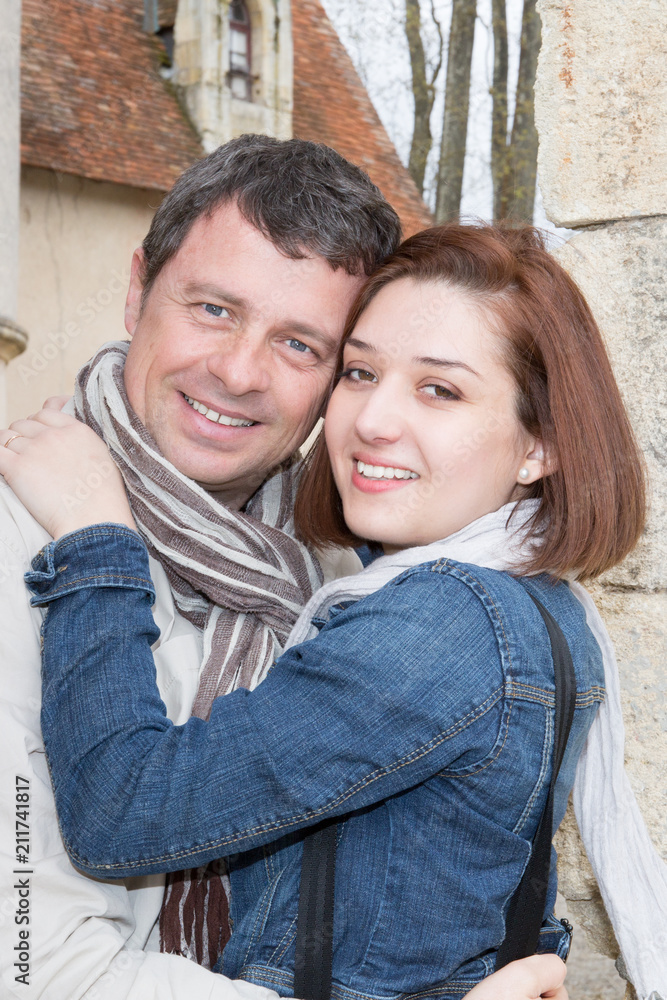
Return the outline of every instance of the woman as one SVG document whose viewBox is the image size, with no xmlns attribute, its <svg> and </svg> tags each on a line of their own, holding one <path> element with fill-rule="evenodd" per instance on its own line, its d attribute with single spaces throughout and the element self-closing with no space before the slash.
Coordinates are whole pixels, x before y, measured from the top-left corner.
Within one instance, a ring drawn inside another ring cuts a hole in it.
<svg viewBox="0 0 667 1000">
<path fill-rule="evenodd" d="M 83 527 L 42 551 L 29 578 L 37 603 L 50 606 L 44 625 L 44 732 L 65 844 L 75 864 L 100 878 L 169 870 L 229 856 L 233 934 L 218 969 L 289 994 L 294 975 L 294 943 L 303 831 L 325 818 L 340 817 L 334 925 L 334 988 L 341 997 L 415 995 L 457 999 L 492 971 L 505 931 L 506 909 L 523 873 L 547 796 L 552 762 L 554 681 L 551 645 L 534 599 L 546 606 L 567 639 L 576 671 L 577 697 L 570 738 L 556 788 L 555 819 L 562 818 L 578 756 L 603 695 L 603 659 L 579 600 L 560 578 L 596 576 L 630 551 L 644 523 L 642 466 L 597 329 L 582 296 L 531 231 L 449 226 L 414 236 L 368 281 L 350 318 L 340 377 L 326 415 L 328 459 L 320 442 L 302 482 L 296 527 L 310 544 L 372 543 L 386 554 L 358 577 L 326 586 L 308 605 L 275 667 L 259 688 L 215 700 L 210 720 L 171 726 L 156 691 L 149 643 L 155 640 L 146 556 L 119 480 L 71 520 L 44 493 L 45 467 L 57 498 L 81 474 L 79 441 L 92 453 L 86 428 L 50 413 L 13 427 L 24 437 L 12 443 L 0 470 L 54 536 Z M 553 871 L 540 949 L 566 956 L 570 935 L 549 913 L 556 894 Z M 75 457 L 56 452 L 50 423 L 75 441 Z M 25 493 L 31 474 L 41 497 Z"/>
</svg>

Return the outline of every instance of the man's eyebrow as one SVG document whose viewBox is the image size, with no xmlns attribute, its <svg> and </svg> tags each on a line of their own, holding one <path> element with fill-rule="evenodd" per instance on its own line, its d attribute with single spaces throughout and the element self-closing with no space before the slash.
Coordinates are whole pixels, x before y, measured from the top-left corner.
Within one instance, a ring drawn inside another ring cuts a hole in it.
<svg viewBox="0 0 667 1000">
<path fill-rule="evenodd" d="M 480 374 L 464 362 L 459 360 L 438 358 L 425 356 L 416 356 L 411 359 L 413 364 L 422 366 L 431 367 L 460 368 L 465 370 L 476 376 L 481 378 Z M 382 352 L 372 345 L 354 338 L 350 337 L 344 345 L 376 355 Z"/>
<path fill-rule="evenodd" d="M 333 352 L 337 350 L 339 346 L 339 336 L 334 335 L 329 333 L 325 330 L 320 328 L 297 322 L 288 322 L 285 326 L 289 331 L 308 339 L 316 340 L 328 351 Z"/>
<path fill-rule="evenodd" d="M 185 292 L 188 297 L 194 297 L 198 298 L 202 301 L 206 301 L 207 299 L 222 300 L 240 308 L 247 308 L 248 304 L 246 300 L 230 293 L 217 285 L 206 283 L 190 282 L 185 287 Z"/>
</svg>

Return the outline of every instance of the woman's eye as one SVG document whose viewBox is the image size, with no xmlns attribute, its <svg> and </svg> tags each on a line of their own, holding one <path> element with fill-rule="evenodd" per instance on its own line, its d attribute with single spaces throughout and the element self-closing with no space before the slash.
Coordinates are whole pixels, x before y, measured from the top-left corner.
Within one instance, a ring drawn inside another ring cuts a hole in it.
<svg viewBox="0 0 667 1000">
<path fill-rule="evenodd" d="M 348 368 L 341 373 L 341 378 L 345 378 L 352 381 L 367 382 L 372 382 L 376 381 L 376 376 L 370 371 L 359 368 Z"/>
<path fill-rule="evenodd" d="M 457 400 L 460 398 L 456 393 L 444 386 L 439 384 L 430 384 L 423 387 L 427 394 L 439 399 L 453 400 Z"/>
<path fill-rule="evenodd" d="M 311 348 L 299 340 L 292 337 L 288 342 L 288 346 L 293 349 L 301 353 L 309 352 L 313 353 Z"/>
<path fill-rule="evenodd" d="M 224 307 L 209 303 L 204 304 L 205 311 L 210 315 L 216 317 L 220 317 L 224 314 L 229 315 L 228 310 Z"/>
</svg>

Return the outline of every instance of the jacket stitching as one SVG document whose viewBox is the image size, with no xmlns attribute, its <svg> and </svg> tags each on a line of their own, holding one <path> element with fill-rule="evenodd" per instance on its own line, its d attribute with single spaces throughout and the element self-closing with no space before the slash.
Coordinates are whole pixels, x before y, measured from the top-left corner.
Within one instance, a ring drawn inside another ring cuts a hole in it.
<svg viewBox="0 0 667 1000">
<path fill-rule="evenodd" d="M 153 591 L 153 586 L 152 581 L 142 577 L 117 574 L 101 574 L 99 573 L 94 576 L 79 578 L 61 585 L 61 586 L 50 589 L 49 594 L 54 595 L 60 591 L 65 590 L 82 583 L 86 583 L 92 580 L 124 580 L 140 582 Z"/>
<path fill-rule="evenodd" d="M 345 802 L 370 784 L 420 759 L 463 730 L 474 721 L 488 712 L 502 697 L 503 689 L 499 688 L 495 691 L 479 706 L 452 726 L 421 747 L 387 767 L 374 772 L 360 780 L 345 793 L 319 809 L 307 814 L 309 819 L 328 814 L 341 803 Z M 139 861 L 126 863 L 96 864 L 90 863 L 73 849 L 68 841 L 66 845 L 71 858 L 94 870 L 139 869 L 145 865 L 168 860 L 189 857 L 204 851 L 233 844 L 255 834 L 293 827 L 305 818 L 304 814 L 298 814 L 278 823 L 264 824 L 247 829 L 233 836 L 214 841 L 210 841 L 187 850 L 143 859 Z"/>
<path fill-rule="evenodd" d="M 531 795 L 526 803 L 512 833 L 519 835 L 526 825 L 537 797 L 541 793 L 548 766 L 552 761 L 553 735 L 553 719 L 551 711 L 546 711 L 545 716 L 545 722 L 540 771 Z"/>
</svg>

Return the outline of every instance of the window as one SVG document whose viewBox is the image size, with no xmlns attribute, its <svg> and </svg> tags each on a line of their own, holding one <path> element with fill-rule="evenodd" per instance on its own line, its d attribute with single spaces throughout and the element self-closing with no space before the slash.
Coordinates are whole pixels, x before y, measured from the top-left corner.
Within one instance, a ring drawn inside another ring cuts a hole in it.
<svg viewBox="0 0 667 1000">
<path fill-rule="evenodd" d="M 230 29 L 230 81 L 232 93 L 234 97 L 250 101 L 252 97 L 251 58 L 251 26 L 250 19 L 246 5 L 242 0 L 232 0 L 229 7 Z"/>
</svg>

